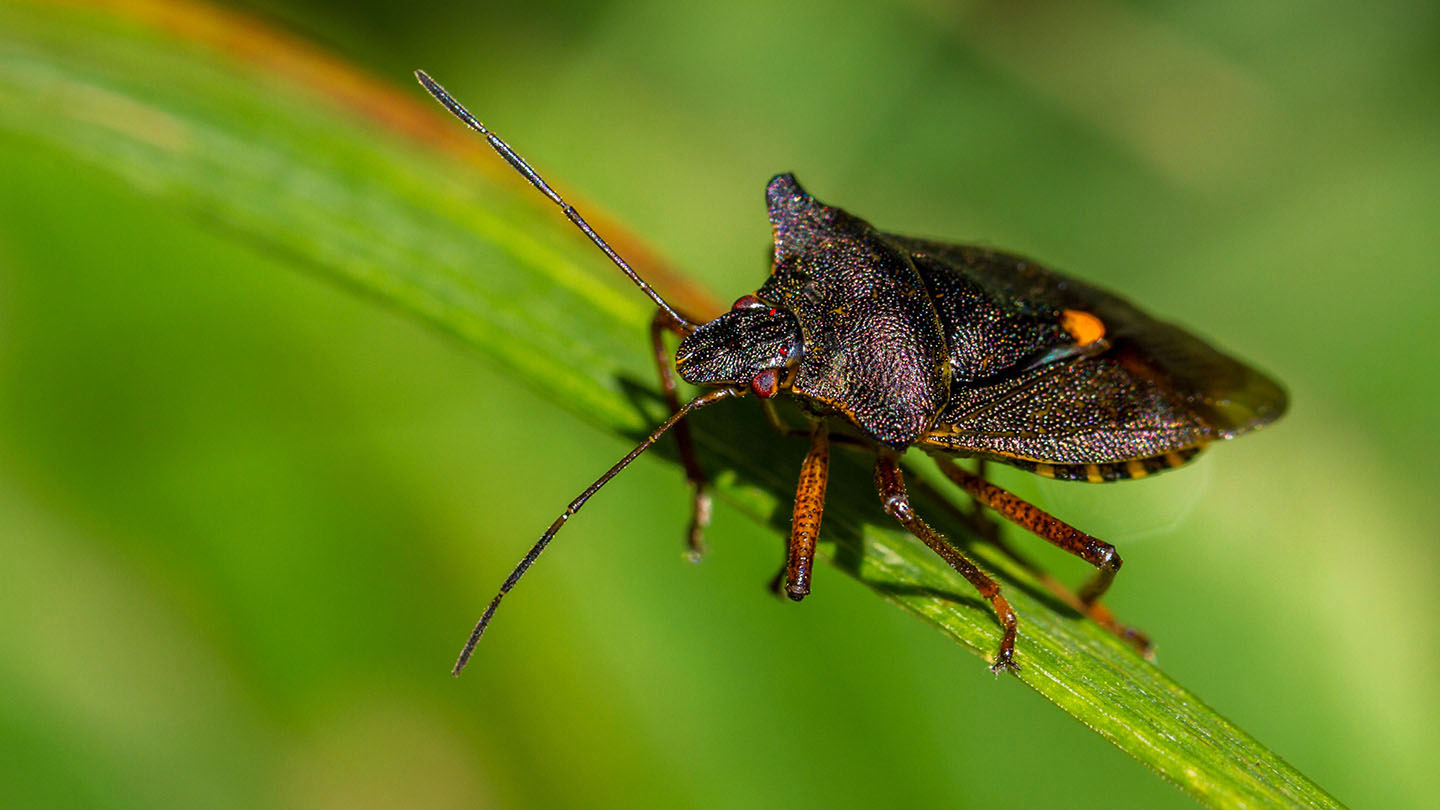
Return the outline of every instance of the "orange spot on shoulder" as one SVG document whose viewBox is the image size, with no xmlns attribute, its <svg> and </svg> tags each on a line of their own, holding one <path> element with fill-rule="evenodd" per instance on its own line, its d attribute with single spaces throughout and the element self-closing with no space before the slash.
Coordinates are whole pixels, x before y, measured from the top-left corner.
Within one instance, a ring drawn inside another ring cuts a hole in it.
<svg viewBox="0 0 1440 810">
<path fill-rule="evenodd" d="M 1062 311 L 1061 322 L 1062 328 L 1073 337 L 1078 345 L 1089 345 L 1103 338 L 1107 332 L 1103 322 L 1093 314 L 1084 311 L 1067 309 Z"/>
</svg>

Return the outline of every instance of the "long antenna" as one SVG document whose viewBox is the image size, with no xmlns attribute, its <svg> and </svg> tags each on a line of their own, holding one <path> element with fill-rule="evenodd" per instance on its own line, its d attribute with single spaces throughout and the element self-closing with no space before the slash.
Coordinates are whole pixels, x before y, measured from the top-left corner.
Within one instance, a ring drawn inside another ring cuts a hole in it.
<svg viewBox="0 0 1440 810">
<path fill-rule="evenodd" d="M 581 215 L 544 181 L 537 172 L 502 139 L 483 125 L 462 105 L 422 70 L 416 70 L 415 75 L 424 88 L 454 115 L 472 129 L 481 134 L 502 157 L 544 195 L 561 208 L 566 217 L 598 247 L 668 316 L 687 332 L 695 331 L 696 325 L 682 316 L 657 293 L 586 221 Z"/>
<path fill-rule="evenodd" d="M 504 596 L 512 589 L 530 568 L 570 517 L 577 513 L 590 497 L 657 441 L 672 427 L 691 412 L 726 398 L 746 395 L 745 389 L 728 387 L 709 391 L 691 400 L 662 424 L 643 441 L 578 496 L 541 536 L 507 578 L 482 615 L 463 648 L 452 671 L 452 675 L 458 676 L 468 662 Z"/>
</svg>

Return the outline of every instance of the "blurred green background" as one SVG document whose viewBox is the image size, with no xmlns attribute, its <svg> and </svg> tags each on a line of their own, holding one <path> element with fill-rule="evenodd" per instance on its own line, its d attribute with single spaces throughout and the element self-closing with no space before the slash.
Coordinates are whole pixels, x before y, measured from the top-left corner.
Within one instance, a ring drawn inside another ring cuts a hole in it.
<svg viewBox="0 0 1440 810">
<path fill-rule="evenodd" d="M 508 606 L 471 670 L 456 682 L 445 671 L 477 612 L 538 530 L 625 449 L 433 329 L 308 275 L 35 139 L 0 130 L 0 785 L 12 807 L 756 807 L 789 806 L 1186 807 L 1192 802 L 1042 700 L 833 570 L 818 570 L 815 594 L 798 608 L 766 594 L 782 549 L 745 518 L 719 507 L 704 565 L 680 563 L 686 492 L 675 468 L 643 460 L 589 506 Z M 1440 631 L 1436 429 L 1429 423 L 1437 373 L 1440 14 L 1432 4 L 1299 3 L 727 3 L 313 3 L 244 5 L 410 92 L 410 70 L 426 67 L 549 175 L 596 203 L 726 300 L 756 287 L 767 269 L 763 182 L 790 169 L 819 196 L 892 230 L 1007 246 L 1122 292 L 1276 374 L 1292 391 L 1293 411 L 1272 430 L 1214 450 L 1191 469 L 1150 481 L 1095 488 L 1005 475 L 1001 481 L 1120 546 L 1127 562 L 1111 604 L 1155 637 L 1164 669 L 1352 807 L 1432 807 L 1440 784 Z M 1017 540 L 1074 582 L 1084 569 Z"/>
</svg>

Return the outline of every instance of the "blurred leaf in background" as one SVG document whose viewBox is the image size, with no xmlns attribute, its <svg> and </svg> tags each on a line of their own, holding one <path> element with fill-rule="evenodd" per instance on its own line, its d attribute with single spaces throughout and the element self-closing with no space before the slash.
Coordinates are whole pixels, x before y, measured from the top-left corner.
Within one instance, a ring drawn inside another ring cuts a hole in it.
<svg viewBox="0 0 1440 810">
<path fill-rule="evenodd" d="M 763 590 L 781 555 L 722 508 L 704 566 L 678 563 L 686 497 L 674 469 L 641 462 L 587 510 L 461 682 L 443 676 L 456 642 L 513 559 L 571 496 L 626 449 L 431 330 L 311 277 L 186 209 L 154 204 L 144 178 L 102 174 L 13 121 L 0 128 L 0 612 L 0 782 L 21 806 L 866 806 L 910 804 L 1182 807 L 1191 802 L 1031 695 L 827 568 L 803 607 L 775 603 Z M 1214 451 L 1193 470 L 1134 484 L 1078 489 L 1014 474 L 1001 481 L 1117 544 L 1127 556 L 1113 604 L 1158 639 L 1164 668 L 1343 800 L 1357 807 L 1428 807 L 1437 787 L 1437 508 L 1422 492 L 1440 466 L 1428 417 L 1437 353 L 1426 329 L 1437 307 L 1436 11 L 1424 4 L 949 4 L 734 4 L 706 9 L 660 2 L 449 6 L 307 3 L 248 8 L 403 86 L 415 66 L 431 69 L 548 174 L 599 204 L 724 298 L 753 289 L 764 275 L 768 235 L 759 193 L 770 174 L 791 169 L 819 194 L 896 231 L 974 240 L 1028 252 L 1186 323 L 1288 382 L 1295 409 L 1274 431 Z M 103 8 L 68 9 L 97 32 L 92 56 L 121 46 L 103 35 L 126 26 Z M 375 177 L 407 194 L 463 194 L 439 177 Z M 640 329 L 605 362 L 643 373 L 645 341 Z M 0 23 L 6 56 L 47 46 Z M 1082 569 L 1025 540 L 1025 548 L 1073 580 Z M 616 306 L 643 323 L 644 304 L 617 282 Z M 268 116 L 220 97 L 206 115 Z M 1133 516 L 1138 504 L 1163 516 L 1164 532 Z M 167 137 L 164 120 L 140 120 L 148 137 Z"/>
</svg>

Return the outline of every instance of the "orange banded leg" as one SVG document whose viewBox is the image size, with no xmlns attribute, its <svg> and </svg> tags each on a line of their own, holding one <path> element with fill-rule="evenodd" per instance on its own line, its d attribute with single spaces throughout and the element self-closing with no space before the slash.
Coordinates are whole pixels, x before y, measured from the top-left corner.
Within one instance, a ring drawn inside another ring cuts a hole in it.
<svg viewBox="0 0 1440 810">
<path fill-rule="evenodd" d="M 810 448 L 802 465 L 796 493 L 792 521 L 792 530 L 788 547 L 784 586 L 786 595 L 797 603 L 809 594 L 814 557 L 823 512 L 828 475 L 829 449 L 828 428 L 825 422 L 819 420 L 813 424 L 810 436 Z"/>
<path fill-rule="evenodd" d="M 1087 608 L 1095 604 L 1110 586 L 1123 561 L 1113 546 L 1072 527 L 1022 499 L 945 459 L 937 459 L 942 472 L 977 501 L 993 509 L 1009 520 L 1065 551 L 1079 557 L 1097 568 L 1097 574 L 1079 592 L 1080 602 Z"/>
<path fill-rule="evenodd" d="M 874 474 L 875 485 L 886 511 L 914 535 L 927 545 L 976 588 L 981 596 L 989 600 L 1004 630 L 1001 643 L 990 670 L 998 673 L 1005 670 L 1018 671 L 1019 666 L 1014 660 L 1014 648 L 1017 630 L 1017 618 L 1009 603 L 1003 596 L 999 585 L 951 545 L 946 538 L 923 521 L 911 508 L 897 456 L 892 452 L 884 451 L 877 458 Z"/>
<path fill-rule="evenodd" d="M 1078 613 L 1087 617 L 1106 630 L 1131 646 L 1146 658 L 1153 658 L 1152 644 L 1148 636 L 1141 630 L 1121 623 L 1105 605 L 1098 603 L 1087 606 L 1071 589 L 1027 558 L 1014 548 L 995 530 L 996 526 L 987 516 L 983 523 L 975 529 L 985 542 L 993 546 L 1034 577 L 1051 594 Z M 962 510 L 925 485 L 921 484 L 927 492 L 949 508 L 957 519 L 969 523 L 973 521 L 975 513 Z M 936 458 L 942 467 L 951 462 L 947 459 Z M 976 509 L 986 508 L 977 502 Z"/>
<path fill-rule="evenodd" d="M 692 514 L 687 536 L 687 557 L 696 562 L 703 556 L 705 549 L 703 535 L 712 515 L 712 503 L 705 476 L 696 458 L 693 442 L 687 423 L 683 420 L 676 424 L 673 431 L 687 479 L 693 493 Z M 657 311 L 650 328 L 653 353 L 663 393 L 672 413 L 679 411 L 678 385 L 670 367 L 670 357 L 664 341 L 664 332 L 669 331 L 683 337 L 688 333 L 663 311 Z"/>
</svg>

